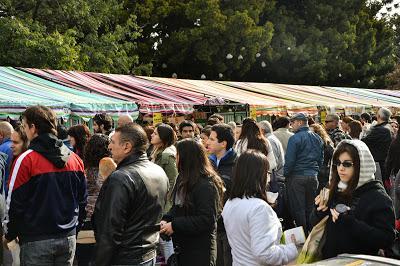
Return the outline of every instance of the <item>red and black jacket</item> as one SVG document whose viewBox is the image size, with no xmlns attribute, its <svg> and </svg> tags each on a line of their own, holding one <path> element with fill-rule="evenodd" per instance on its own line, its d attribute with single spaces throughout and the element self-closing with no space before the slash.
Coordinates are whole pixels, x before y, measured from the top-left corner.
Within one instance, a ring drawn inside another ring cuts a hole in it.
<svg viewBox="0 0 400 266">
<path fill-rule="evenodd" d="M 8 185 L 9 189 L 9 194 L 7 198 L 7 211 L 5 223 L 6 227 L 6 237 L 9 241 L 18 237 L 20 241 L 26 242 L 70 236 L 76 234 L 76 228 L 84 219 L 86 215 L 85 210 L 87 194 L 83 162 L 77 155 L 69 150 L 56 136 L 49 134 L 43 134 L 32 140 L 28 150 L 22 154 L 14 161 Z"/>
</svg>

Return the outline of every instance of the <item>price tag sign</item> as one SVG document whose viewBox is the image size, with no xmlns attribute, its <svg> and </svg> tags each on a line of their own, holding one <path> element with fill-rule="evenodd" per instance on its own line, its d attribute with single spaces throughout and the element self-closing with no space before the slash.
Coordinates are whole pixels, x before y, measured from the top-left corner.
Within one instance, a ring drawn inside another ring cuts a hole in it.
<svg viewBox="0 0 400 266">
<path fill-rule="evenodd" d="M 320 114 L 320 120 L 322 121 L 320 121 L 323 125 L 325 122 L 327 114 L 326 111 L 321 111 Z"/>
<path fill-rule="evenodd" d="M 163 122 L 163 118 L 162 113 L 153 113 L 153 125 L 155 125 Z"/>
<path fill-rule="evenodd" d="M 250 109 L 250 118 L 251 118 L 255 120 L 257 119 L 257 115 L 256 108 L 252 107 Z"/>
</svg>

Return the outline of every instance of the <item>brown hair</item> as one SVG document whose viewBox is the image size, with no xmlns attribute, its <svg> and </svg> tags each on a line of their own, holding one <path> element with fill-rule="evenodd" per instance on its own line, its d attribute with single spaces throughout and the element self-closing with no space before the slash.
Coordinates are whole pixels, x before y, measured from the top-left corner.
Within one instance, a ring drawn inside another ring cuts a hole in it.
<svg viewBox="0 0 400 266">
<path fill-rule="evenodd" d="M 267 194 L 266 196 L 269 165 L 267 157 L 262 152 L 255 150 L 248 150 L 243 153 L 239 157 L 234 168 L 234 175 L 231 193 L 229 197 L 230 199 L 247 197 L 245 198 L 256 197 L 262 199 L 267 202 Z"/>
<path fill-rule="evenodd" d="M 185 207 L 189 207 L 190 203 L 189 196 L 194 186 L 198 183 L 201 178 L 205 178 L 210 179 L 216 188 L 219 198 L 218 210 L 222 210 L 223 205 L 224 183 L 212 166 L 208 158 L 206 150 L 203 146 L 192 139 L 185 139 L 177 143 L 177 153 L 179 158 L 178 162 L 179 182 L 176 189 L 183 197 Z"/>
<path fill-rule="evenodd" d="M 26 134 L 25 130 L 24 130 L 22 125 L 17 125 L 14 130 L 19 136 L 23 142 L 22 151 L 23 152 L 27 150 L 29 145 L 29 141 Z"/>
<path fill-rule="evenodd" d="M 102 125 L 104 126 L 104 130 L 109 131 L 112 127 L 113 122 L 112 117 L 105 113 L 98 113 L 100 114 L 96 114 L 93 118 L 93 120 L 99 127 Z"/>
<path fill-rule="evenodd" d="M 49 133 L 57 136 L 57 120 L 55 112 L 49 108 L 45 106 L 38 105 L 29 107 L 23 112 L 22 117 L 25 120 L 29 127 L 35 125 L 38 135 Z"/>
<path fill-rule="evenodd" d="M 260 128 L 257 124 L 255 120 L 251 118 L 247 118 L 245 119 L 244 119 L 241 133 L 239 139 L 243 141 L 247 139 L 247 149 L 253 149 L 261 151 L 264 155 L 268 156 L 268 149 L 269 149 L 267 140 L 262 134 Z"/>
<path fill-rule="evenodd" d="M 152 153 L 151 155 L 152 159 L 156 159 L 159 153 L 163 152 L 166 148 L 176 143 L 177 137 L 175 132 L 172 127 L 167 124 L 162 123 L 157 125 L 156 129 L 153 131 L 157 130 L 157 132 L 162 143 L 161 143 L 160 147 L 155 148 Z"/>
<path fill-rule="evenodd" d="M 83 153 L 86 145 L 90 138 L 90 133 L 89 128 L 85 125 L 76 125 L 69 128 L 67 134 L 75 139 L 76 145 L 74 148 L 74 151 L 78 151 L 78 153 Z"/>
<path fill-rule="evenodd" d="M 343 122 L 347 124 L 348 124 L 353 121 L 355 120 L 351 117 L 347 116 L 343 118 L 342 121 Z"/>
<path fill-rule="evenodd" d="M 350 180 L 347 187 L 344 191 L 339 194 L 341 196 L 349 203 L 350 203 L 352 196 L 353 191 L 355 190 L 358 184 L 360 172 L 360 159 L 357 148 L 352 145 L 348 143 L 341 143 L 336 149 L 333 155 L 333 160 L 332 158 L 333 163 L 331 171 L 331 178 L 329 187 L 330 191 L 329 195 L 329 199 L 332 199 L 333 195 L 337 192 L 338 184 L 340 180 L 336 165 L 335 165 L 340 155 L 346 152 L 349 154 L 353 162 L 354 172 L 353 176 Z"/>
<path fill-rule="evenodd" d="M 362 131 L 362 125 L 360 121 L 354 120 L 349 123 L 349 129 L 350 127 L 349 134 L 353 139 L 359 139 L 360 135 L 360 134 Z"/>
</svg>

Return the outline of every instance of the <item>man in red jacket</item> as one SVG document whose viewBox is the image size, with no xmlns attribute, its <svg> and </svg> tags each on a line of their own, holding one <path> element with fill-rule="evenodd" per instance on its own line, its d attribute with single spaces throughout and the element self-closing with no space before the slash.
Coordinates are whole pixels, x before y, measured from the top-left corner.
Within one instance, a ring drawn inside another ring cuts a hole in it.
<svg viewBox="0 0 400 266">
<path fill-rule="evenodd" d="M 6 218 L 4 222 L 6 233 L 3 243 L 7 243 L 17 238 L 21 247 L 20 259 L 22 265 L 72 265 L 76 246 L 76 227 L 84 221 L 87 196 L 83 162 L 76 154 L 70 151 L 56 135 L 57 121 L 55 113 L 46 106 L 34 106 L 26 109 L 23 115 L 23 126 L 30 143 L 29 149 L 23 153 L 14 161 L 8 185 L 9 191 L 6 202 Z"/>
</svg>

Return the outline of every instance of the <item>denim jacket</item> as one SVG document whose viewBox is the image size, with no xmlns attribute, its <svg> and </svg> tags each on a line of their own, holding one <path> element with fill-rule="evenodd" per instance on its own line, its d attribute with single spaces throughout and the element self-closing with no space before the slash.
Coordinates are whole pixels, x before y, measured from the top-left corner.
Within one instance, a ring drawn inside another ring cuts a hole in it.
<svg viewBox="0 0 400 266">
<path fill-rule="evenodd" d="M 300 128 L 291 138 L 290 136 L 287 149 L 285 156 L 284 177 L 303 176 L 301 177 L 310 176 L 317 176 L 320 168 L 323 163 L 323 152 L 324 152 L 322 139 L 315 133 L 310 131 L 308 126 Z"/>
</svg>

